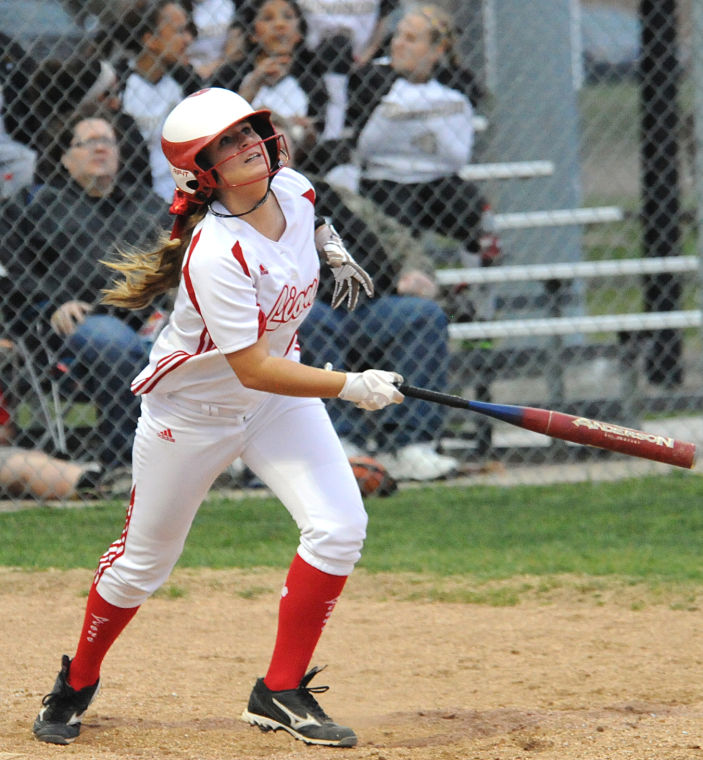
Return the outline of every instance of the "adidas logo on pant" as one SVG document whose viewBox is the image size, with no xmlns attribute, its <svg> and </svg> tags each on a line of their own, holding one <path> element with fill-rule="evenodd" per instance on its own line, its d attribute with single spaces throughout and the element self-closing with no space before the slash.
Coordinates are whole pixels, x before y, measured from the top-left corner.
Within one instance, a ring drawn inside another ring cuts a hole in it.
<svg viewBox="0 0 703 760">
<path fill-rule="evenodd" d="M 170 429 L 166 428 L 157 434 L 159 438 L 169 442 L 175 442 L 175 439 Z"/>
</svg>

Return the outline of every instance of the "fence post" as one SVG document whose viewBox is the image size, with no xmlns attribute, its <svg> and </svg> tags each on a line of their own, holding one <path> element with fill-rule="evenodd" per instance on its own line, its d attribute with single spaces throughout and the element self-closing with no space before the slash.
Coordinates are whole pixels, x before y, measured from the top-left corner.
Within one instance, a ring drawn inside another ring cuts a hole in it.
<svg viewBox="0 0 703 760">
<path fill-rule="evenodd" d="M 640 15 L 642 30 L 642 52 L 640 62 L 641 154 L 643 255 L 656 257 L 679 255 L 681 251 L 678 155 L 678 136 L 679 122 L 678 87 L 680 74 L 677 47 L 677 0 L 640 0 Z M 669 387 L 679 386 L 683 380 L 682 354 L 683 346 L 681 331 L 655 330 L 646 357 L 646 370 L 649 381 Z M 673 274 L 659 274 L 645 277 L 645 309 L 649 311 L 678 310 L 682 291 L 680 278 Z"/>
<path fill-rule="evenodd" d="M 697 250 L 699 258 L 699 269 L 698 273 L 700 288 L 699 307 L 703 309 L 703 0 L 693 0 L 692 13 L 692 35 L 691 46 L 693 62 L 694 121 L 695 169 L 695 187 L 697 230 Z M 701 352 L 700 370 L 703 370 L 703 352 Z M 703 345 L 703 325 L 699 338 Z"/>
</svg>

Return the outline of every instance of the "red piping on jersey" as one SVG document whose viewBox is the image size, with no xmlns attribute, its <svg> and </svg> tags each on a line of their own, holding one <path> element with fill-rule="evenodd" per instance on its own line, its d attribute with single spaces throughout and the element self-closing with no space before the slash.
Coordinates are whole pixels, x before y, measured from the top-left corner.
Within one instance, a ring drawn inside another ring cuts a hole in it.
<svg viewBox="0 0 703 760">
<path fill-rule="evenodd" d="M 136 395 L 150 392 L 157 383 L 167 374 L 175 369 L 194 355 L 183 351 L 177 351 L 159 360 L 153 373 L 138 384 L 132 383 L 131 390 Z"/>
<path fill-rule="evenodd" d="M 214 345 L 204 330 L 201 338 L 201 344 L 197 352 L 191 354 L 184 351 L 177 351 L 161 359 L 157 364 L 155 371 L 148 377 L 138 384 L 133 383 L 131 387 L 132 392 L 136 395 L 145 394 L 151 392 L 158 383 L 166 376 L 190 359 L 208 352 L 214 350 Z M 208 343 L 207 347 L 203 347 L 203 335 L 208 337 Z"/>
<path fill-rule="evenodd" d="M 114 564 L 115 561 L 124 554 L 127 534 L 131 519 L 134 506 L 136 487 L 132 487 L 131 496 L 126 515 L 125 524 L 119 539 L 112 543 L 101 557 L 98 564 L 94 577 L 93 584 L 97 585 L 105 571 Z"/>
<path fill-rule="evenodd" d="M 247 264 L 239 241 L 237 241 L 232 248 L 231 251 L 235 259 L 240 265 L 245 275 L 251 278 L 250 271 Z M 258 332 L 257 339 L 260 339 L 266 331 L 267 321 L 266 316 L 259 305 L 258 324 Z"/>
<path fill-rule="evenodd" d="M 191 301 L 198 314 L 202 317 L 201 311 L 197 299 L 190 275 L 189 269 L 190 261 L 194 250 L 201 236 L 202 230 L 200 230 L 192 239 L 183 268 L 182 272 L 185 282 L 185 286 Z"/>
<path fill-rule="evenodd" d="M 195 354 L 200 354 L 205 352 L 211 349 L 214 345 L 206 328 L 201 331 L 198 347 Z"/>
<path fill-rule="evenodd" d="M 231 251 L 236 261 L 240 264 L 244 272 L 248 277 L 252 277 L 242 251 L 239 241 L 237 241 L 232 248 Z"/>
</svg>

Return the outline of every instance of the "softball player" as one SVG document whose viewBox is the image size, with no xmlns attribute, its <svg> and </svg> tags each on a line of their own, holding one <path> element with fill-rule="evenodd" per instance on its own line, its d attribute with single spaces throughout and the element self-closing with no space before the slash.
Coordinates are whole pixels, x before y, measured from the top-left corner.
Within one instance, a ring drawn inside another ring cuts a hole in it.
<svg viewBox="0 0 703 760">
<path fill-rule="evenodd" d="M 122 534 L 101 557 L 88 598 L 83 628 L 73 660 L 65 654 L 53 691 L 45 697 L 33 729 L 38 740 L 66 745 L 79 735 L 81 716 L 98 692 L 101 660 L 142 603 L 166 580 L 179 557 L 196 511 L 216 477 L 238 456 L 281 500 L 300 528 L 300 542 L 281 595 L 277 635 L 267 674 L 256 681 L 243 719 L 264 729 L 283 729 L 307 743 L 346 747 L 356 744 L 355 732 L 330 720 L 312 695 L 327 688 L 307 686 L 318 668 L 306 672 L 319 637 L 358 558 L 365 536 L 366 516 L 354 476 L 320 398 L 340 397 L 370 411 L 404 400 L 394 384 L 403 379 L 397 373 L 373 369 L 358 374 L 332 371 L 300 364 L 296 330 L 312 306 L 319 278 L 318 249 L 332 269 L 336 284 L 334 302 L 354 308 L 361 289 L 373 295 L 371 280 L 350 256 L 332 228 L 315 224 L 313 188 L 303 176 L 284 166 L 288 154 L 284 139 L 274 131 L 268 110 L 256 111 L 234 92 L 212 87 L 185 98 L 170 114 L 163 127 L 162 146 L 178 188 L 171 212 L 178 214 L 170 240 L 154 253 L 128 253 L 111 265 L 124 276 L 106 295 L 107 302 L 137 309 L 165 290 L 177 286 L 174 308 L 151 353 L 149 364 L 133 381 L 133 391 L 142 396 L 142 412 L 135 436 L 131 498 Z"/>
</svg>

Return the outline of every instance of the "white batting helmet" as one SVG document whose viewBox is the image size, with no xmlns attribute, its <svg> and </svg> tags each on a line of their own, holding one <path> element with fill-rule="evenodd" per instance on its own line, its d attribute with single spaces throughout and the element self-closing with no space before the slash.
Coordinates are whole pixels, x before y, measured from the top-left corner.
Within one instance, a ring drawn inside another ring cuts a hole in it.
<svg viewBox="0 0 703 760">
<path fill-rule="evenodd" d="M 161 145 L 177 187 L 188 194 L 203 193 L 208 196 L 217 185 L 217 180 L 212 171 L 199 164 L 197 155 L 222 133 L 238 122 L 248 120 L 268 152 L 270 169 L 268 176 L 272 176 L 283 164 L 278 143 L 282 136 L 276 134 L 270 119 L 270 111 L 264 109 L 256 110 L 243 98 L 230 90 L 214 87 L 201 90 L 187 97 L 174 108 L 166 119 L 162 131 Z"/>
</svg>

